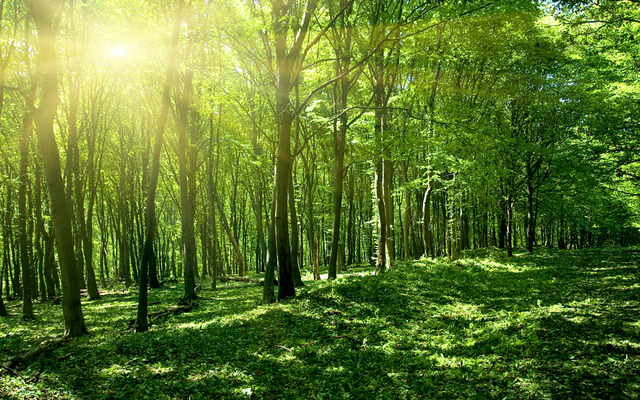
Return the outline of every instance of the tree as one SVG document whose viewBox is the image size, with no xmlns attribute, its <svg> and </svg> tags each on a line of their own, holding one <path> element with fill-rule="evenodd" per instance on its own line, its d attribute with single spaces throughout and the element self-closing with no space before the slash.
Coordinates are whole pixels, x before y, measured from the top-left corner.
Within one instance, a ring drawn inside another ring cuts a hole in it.
<svg viewBox="0 0 640 400">
<path fill-rule="evenodd" d="M 40 104 L 35 113 L 35 118 L 38 146 L 42 159 L 51 205 L 51 214 L 54 226 L 59 259 L 62 271 L 63 301 L 63 311 L 65 323 L 64 334 L 71 337 L 81 336 L 88 333 L 85 324 L 80 301 L 80 287 L 76 265 L 70 207 L 67 201 L 61 172 L 59 152 L 53 129 L 53 123 L 59 103 L 58 90 L 57 60 L 55 43 L 57 32 L 53 23 L 56 14 L 63 4 L 61 0 L 31 0 L 28 4 L 38 32 L 38 37 L 40 60 L 42 70 Z"/>
<path fill-rule="evenodd" d="M 177 75 L 177 51 L 181 21 L 185 7 L 184 0 L 179 0 L 175 10 L 169 52 L 167 58 L 167 73 L 163 88 L 161 109 L 156 132 L 146 204 L 146 232 L 140 267 L 141 278 L 136 323 L 136 332 L 143 332 L 148 330 L 147 313 L 148 300 L 147 285 L 148 266 L 152 256 L 153 248 L 157 227 L 157 222 L 155 210 L 155 203 L 160 163 L 160 156 L 163 140 L 164 131 L 168 116 L 171 90 Z M 185 293 L 186 297 L 192 293 Z"/>
</svg>

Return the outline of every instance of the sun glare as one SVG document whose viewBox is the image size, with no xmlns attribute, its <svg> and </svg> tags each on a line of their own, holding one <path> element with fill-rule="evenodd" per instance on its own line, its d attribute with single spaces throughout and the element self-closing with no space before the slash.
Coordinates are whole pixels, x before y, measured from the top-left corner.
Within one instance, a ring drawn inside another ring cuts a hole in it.
<svg viewBox="0 0 640 400">
<path fill-rule="evenodd" d="M 117 46 L 110 49 L 110 54 L 112 57 L 119 58 L 126 57 L 128 53 L 128 49 L 126 47 L 122 46 Z"/>
</svg>

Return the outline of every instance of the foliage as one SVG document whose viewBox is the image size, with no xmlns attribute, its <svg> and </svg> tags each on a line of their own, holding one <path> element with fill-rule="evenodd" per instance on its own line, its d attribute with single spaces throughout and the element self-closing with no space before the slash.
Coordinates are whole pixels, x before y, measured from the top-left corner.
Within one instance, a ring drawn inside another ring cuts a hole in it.
<svg viewBox="0 0 640 400">
<path fill-rule="evenodd" d="M 508 260 L 502 251 L 480 250 L 457 262 L 421 260 L 380 276 L 371 276 L 368 268 L 355 269 L 334 282 L 311 282 L 296 299 L 273 305 L 260 306 L 261 288 L 240 283 L 227 283 L 217 292 L 204 291 L 200 307 L 191 312 L 156 321 L 149 332 L 134 335 L 127 324 L 135 315 L 134 295 L 116 289 L 98 301 L 83 303 L 91 336 L 77 339 L 34 362 L 19 378 L 4 374 L 0 379 L 0 395 L 9 399 L 28 398 L 109 399 L 122 398 L 186 399 L 191 398 L 395 398 L 537 398 L 637 398 L 640 391 L 640 306 L 637 295 L 640 285 L 637 272 L 638 250 L 603 249 L 578 251 L 538 250 L 536 255 L 519 254 Z M 0 358 L 4 360 L 62 332 L 59 306 L 36 304 L 37 321 L 22 322 L 17 316 L 1 320 Z M 174 304 L 183 291 L 180 285 L 166 286 L 150 293 L 151 312 Z M 17 302 L 8 302 L 12 314 L 16 314 Z"/>
</svg>

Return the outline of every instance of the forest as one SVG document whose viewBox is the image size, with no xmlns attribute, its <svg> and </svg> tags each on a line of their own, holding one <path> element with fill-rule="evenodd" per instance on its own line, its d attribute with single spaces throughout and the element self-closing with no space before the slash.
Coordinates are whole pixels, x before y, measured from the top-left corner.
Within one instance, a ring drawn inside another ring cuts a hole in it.
<svg viewBox="0 0 640 400">
<path fill-rule="evenodd" d="M 640 364 L 639 275 L 640 217 L 640 0 L 126 0 L 0 0 L 0 397 L 23 398 L 638 398 Z"/>
</svg>

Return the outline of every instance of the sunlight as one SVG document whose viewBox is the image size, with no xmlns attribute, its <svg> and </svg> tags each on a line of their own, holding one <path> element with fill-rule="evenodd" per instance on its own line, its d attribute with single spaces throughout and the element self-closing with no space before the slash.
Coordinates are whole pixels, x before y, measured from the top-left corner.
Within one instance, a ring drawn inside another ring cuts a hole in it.
<svg viewBox="0 0 640 400">
<path fill-rule="evenodd" d="M 114 46 L 116 47 L 112 47 L 109 51 L 110 55 L 115 58 L 123 58 L 127 56 L 128 54 L 128 48 L 124 46 Z"/>
</svg>

